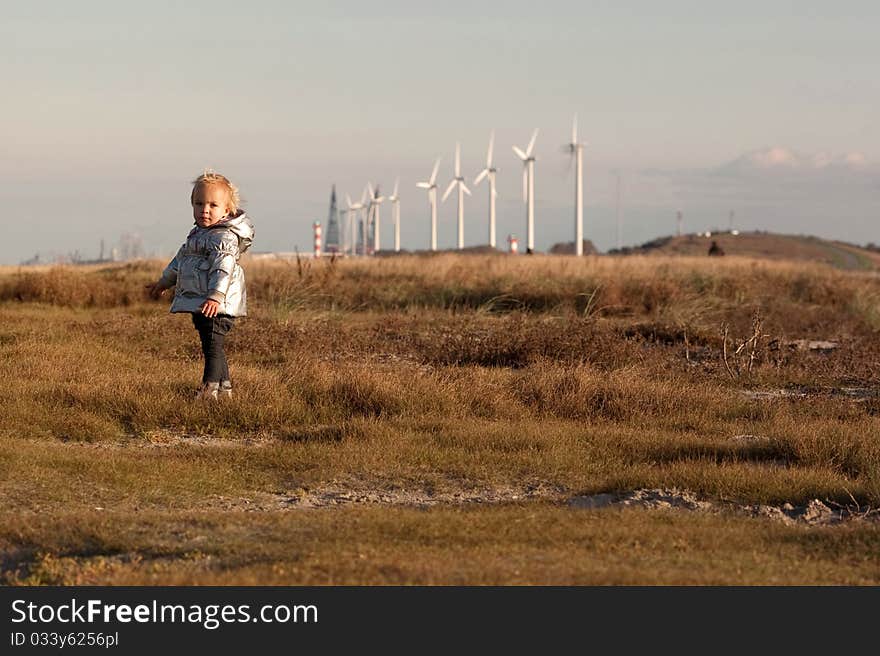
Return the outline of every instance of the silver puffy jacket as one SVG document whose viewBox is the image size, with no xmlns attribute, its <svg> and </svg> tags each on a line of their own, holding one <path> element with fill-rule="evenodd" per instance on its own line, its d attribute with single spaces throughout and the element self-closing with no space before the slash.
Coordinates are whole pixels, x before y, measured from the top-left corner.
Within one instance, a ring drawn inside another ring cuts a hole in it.
<svg viewBox="0 0 880 656">
<path fill-rule="evenodd" d="M 236 215 L 206 228 L 195 226 L 190 232 L 185 242 L 163 272 L 160 282 L 165 287 L 175 287 L 175 293 L 170 312 L 198 312 L 205 300 L 216 300 L 220 305 L 218 313 L 233 316 L 243 316 L 247 314 L 244 270 L 238 263 L 240 256 L 251 246 L 254 234 L 254 228 L 250 218 L 240 209 Z"/>
</svg>

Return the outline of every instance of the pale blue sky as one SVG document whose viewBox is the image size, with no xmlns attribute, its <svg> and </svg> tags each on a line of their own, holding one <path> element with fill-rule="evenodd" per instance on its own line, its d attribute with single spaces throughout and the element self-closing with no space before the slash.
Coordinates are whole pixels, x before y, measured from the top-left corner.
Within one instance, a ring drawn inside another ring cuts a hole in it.
<svg viewBox="0 0 880 656">
<path fill-rule="evenodd" d="M 309 249 L 312 220 L 325 220 L 330 184 L 356 197 L 369 179 L 387 191 L 400 175 L 404 248 L 423 248 L 427 243 L 428 204 L 414 183 L 428 175 L 435 157 L 442 155 L 440 182 L 448 182 L 455 142 L 461 140 L 465 175 L 470 183 L 480 170 L 490 129 L 496 129 L 496 163 L 499 170 L 499 235 L 524 234 L 525 214 L 519 193 L 521 165 L 510 150 L 538 127 L 536 246 L 541 249 L 571 237 L 573 182 L 560 146 L 568 140 L 572 114 L 577 113 L 586 151 L 585 232 L 603 251 L 615 245 L 613 170 L 624 172 L 623 244 L 638 243 L 673 231 L 675 208 L 683 207 L 688 231 L 727 226 L 728 211 L 735 210 L 738 227 L 816 234 L 857 242 L 880 241 L 876 225 L 880 209 L 880 133 L 875 122 L 880 102 L 880 45 L 876 36 L 880 6 L 870 2 L 562 2 L 446 3 L 395 2 L 81 2 L 0 3 L 0 74 L 4 82 L 0 127 L 0 196 L 11 227 L 0 247 L 0 263 L 15 263 L 38 252 L 96 255 L 100 238 L 112 245 L 123 232 L 139 231 L 149 249 L 168 254 L 180 243 L 190 222 L 187 183 L 208 165 L 237 181 L 257 226 L 256 250 Z M 727 163 L 773 146 L 788 149 L 804 166 L 761 168 L 756 174 Z M 486 189 L 482 185 L 466 203 L 467 244 L 485 243 Z M 455 203 L 447 202 L 440 209 L 440 246 L 455 244 Z M 867 162 L 856 167 L 809 165 L 820 152 L 833 158 L 861 152 Z"/>
</svg>

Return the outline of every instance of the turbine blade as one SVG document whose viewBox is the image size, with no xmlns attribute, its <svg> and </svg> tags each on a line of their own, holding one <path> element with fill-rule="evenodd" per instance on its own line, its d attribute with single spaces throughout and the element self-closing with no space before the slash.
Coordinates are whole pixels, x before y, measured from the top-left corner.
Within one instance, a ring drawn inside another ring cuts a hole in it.
<svg viewBox="0 0 880 656">
<path fill-rule="evenodd" d="M 527 156 L 531 156 L 532 150 L 533 149 L 538 132 L 537 127 L 534 131 L 526 150 Z"/>
<path fill-rule="evenodd" d="M 455 161 L 455 177 L 460 177 L 460 144 L 456 142 Z"/>
<path fill-rule="evenodd" d="M 456 180 L 452 180 L 443 195 L 442 194 L 441 202 L 444 202 L 451 192 L 454 187 L 456 183 Z"/>
<path fill-rule="evenodd" d="M 392 196 L 397 199 L 399 182 L 399 177 L 397 178 L 396 178 L 393 190 Z"/>
<path fill-rule="evenodd" d="M 494 131 L 490 132 L 490 137 L 489 144 L 487 154 L 487 163 L 486 168 L 488 169 L 492 167 L 492 158 L 494 143 Z"/>
<path fill-rule="evenodd" d="M 349 194 L 347 192 L 346 194 L 346 199 L 348 207 L 351 208 L 352 206 L 352 202 Z"/>
<path fill-rule="evenodd" d="M 466 185 L 462 182 L 460 182 L 461 187 L 464 192 L 468 195 L 472 195 L 471 192 Z"/>
<path fill-rule="evenodd" d="M 571 143 L 573 144 L 577 144 L 577 114 L 574 115 L 572 134 L 572 139 Z"/>
<path fill-rule="evenodd" d="M 420 182 L 416 183 L 417 187 L 425 189 L 430 189 L 432 185 L 428 182 Z"/>
<path fill-rule="evenodd" d="M 480 172 L 480 173 L 477 177 L 474 182 L 475 185 L 478 185 L 481 181 L 483 179 L 487 176 L 489 172 L 489 168 L 487 168 Z"/>
<path fill-rule="evenodd" d="M 436 180 L 437 173 L 439 168 L 439 164 L 442 158 L 438 158 L 435 163 L 432 173 L 432 174 L 429 180 L 431 185 L 435 184 Z"/>
<path fill-rule="evenodd" d="M 524 160 L 528 159 L 528 155 L 516 146 L 513 146 L 513 151 L 523 160 Z"/>
</svg>

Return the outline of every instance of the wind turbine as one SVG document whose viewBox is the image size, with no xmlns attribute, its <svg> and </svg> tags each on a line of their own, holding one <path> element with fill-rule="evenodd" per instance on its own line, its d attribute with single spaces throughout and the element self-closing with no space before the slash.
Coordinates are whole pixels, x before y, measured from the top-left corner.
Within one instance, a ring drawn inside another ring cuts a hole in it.
<svg viewBox="0 0 880 656">
<path fill-rule="evenodd" d="M 579 256 L 583 256 L 583 182 L 582 177 L 583 155 L 583 149 L 586 144 L 577 142 L 577 116 L 575 115 L 573 123 L 571 142 L 567 145 L 567 149 L 575 161 L 575 179 L 575 255 Z"/>
<path fill-rule="evenodd" d="M 399 178 L 396 178 L 394 188 L 392 194 L 387 198 L 392 205 L 392 212 L 394 227 L 394 248 L 395 252 L 400 252 L 400 214 L 398 188 L 399 184 Z"/>
<path fill-rule="evenodd" d="M 362 192 L 361 198 L 359 202 L 359 206 L 358 232 L 357 239 L 360 243 L 360 255 L 367 255 L 367 248 L 369 213 L 369 206 L 367 203 L 367 187 L 365 186 Z"/>
<path fill-rule="evenodd" d="M 481 171 L 473 183 L 476 187 L 484 178 L 488 178 L 489 188 L 489 246 L 495 249 L 496 243 L 496 209 L 495 200 L 497 193 L 495 186 L 496 174 L 496 170 L 492 165 L 492 159 L 494 140 L 494 132 L 491 132 L 490 137 L 487 155 L 487 159 L 486 168 Z"/>
<path fill-rule="evenodd" d="M 372 214 L 373 246 L 372 251 L 375 255 L 380 249 L 380 222 L 379 207 L 385 198 L 380 195 L 378 183 L 374 192 L 371 183 L 368 182 L 369 195 L 370 199 L 369 209 Z"/>
<path fill-rule="evenodd" d="M 436 178 L 440 161 L 439 157 L 435 163 L 431 176 L 427 182 L 419 182 L 416 186 L 427 190 L 431 214 L 431 235 L 430 242 L 432 251 L 437 251 L 437 191 Z"/>
<path fill-rule="evenodd" d="M 363 194 L 360 202 L 356 203 L 352 203 L 350 196 L 346 194 L 347 209 L 346 213 L 348 217 L 351 243 L 350 244 L 351 252 L 352 256 L 356 255 L 357 245 L 357 236 L 356 232 L 357 224 L 357 215 L 359 210 L 363 209 L 364 205 L 364 196 Z"/>
<path fill-rule="evenodd" d="M 440 201 L 444 203 L 454 187 L 458 186 L 458 246 L 459 251 L 464 248 L 463 198 L 463 193 L 471 194 L 465 183 L 460 171 L 460 146 L 457 142 L 455 154 L 455 169 L 454 167 L 455 176 L 450 183 Z"/>
<path fill-rule="evenodd" d="M 621 224 L 621 175 L 619 171 L 616 171 L 616 213 L 617 235 L 617 248 L 619 252 L 622 247 Z"/>
<path fill-rule="evenodd" d="M 527 207 L 527 250 L 526 252 L 530 254 L 534 252 L 534 163 L 536 158 L 532 154 L 532 152 L 539 129 L 535 129 L 525 152 L 513 145 L 513 149 L 516 154 L 524 162 L 523 185 L 523 194 Z"/>
<path fill-rule="evenodd" d="M 343 231 L 343 253 L 348 252 L 349 246 L 349 240 L 353 232 L 350 228 L 352 221 L 352 214 L 354 211 L 349 193 L 345 197 L 347 205 L 345 209 L 339 210 L 341 214 L 345 215 L 345 220 L 346 222 Z"/>
</svg>

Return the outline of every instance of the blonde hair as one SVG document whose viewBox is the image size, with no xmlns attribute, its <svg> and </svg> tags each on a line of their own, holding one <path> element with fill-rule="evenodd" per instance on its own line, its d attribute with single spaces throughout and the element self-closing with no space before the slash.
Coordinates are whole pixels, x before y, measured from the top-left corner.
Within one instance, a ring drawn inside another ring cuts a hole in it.
<svg viewBox="0 0 880 656">
<path fill-rule="evenodd" d="M 216 172 L 212 169 L 206 168 L 203 173 L 192 182 L 193 186 L 191 194 L 191 203 L 193 202 L 196 189 L 202 186 L 216 185 L 224 188 L 227 193 L 230 214 L 234 214 L 238 211 L 241 201 L 238 188 L 234 185 L 224 176 Z"/>
</svg>

